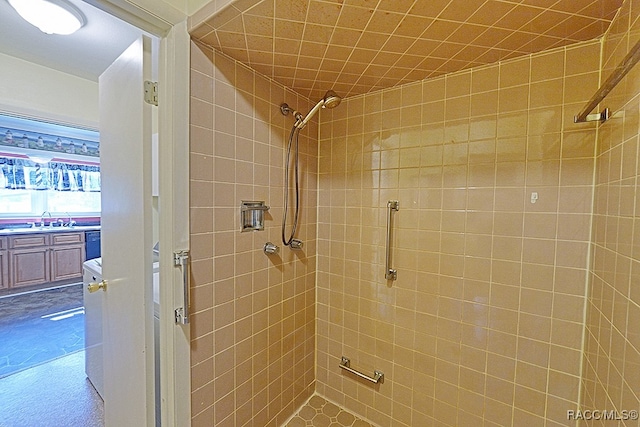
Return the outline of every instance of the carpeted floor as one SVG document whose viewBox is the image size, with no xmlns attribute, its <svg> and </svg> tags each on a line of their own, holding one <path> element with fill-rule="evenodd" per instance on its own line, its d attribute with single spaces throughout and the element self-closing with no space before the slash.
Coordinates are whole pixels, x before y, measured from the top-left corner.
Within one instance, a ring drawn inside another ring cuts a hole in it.
<svg viewBox="0 0 640 427">
<path fill-rule="evenodd" d="M 86 378 L 84 371 L 84 350 L 13 374 L 0 380 L 0 427 L 100 427 L 104 426 L 103 401 Z"/>
<path fill-rule="evenodd" d="M 58 288 L 8 296 L 0 298 L 0 408 L 0 427 L 103 427 L 103 402 L 86 377 L 84 367 L 84 322 L 83 291 L 81 283 Z"/>
<path fill-rule="evenodd" d="M 0 298 L 0 374 L 0 378 L 40 364 L 84 349 L 84 316 L 82 283 L 63 287 Z"/>
</svg>

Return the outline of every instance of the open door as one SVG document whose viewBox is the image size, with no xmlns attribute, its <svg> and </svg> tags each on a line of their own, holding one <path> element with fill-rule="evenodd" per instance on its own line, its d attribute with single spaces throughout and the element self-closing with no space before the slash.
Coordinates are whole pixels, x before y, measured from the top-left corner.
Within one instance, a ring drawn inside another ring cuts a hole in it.
<svg viewBox="0 0 640 427">
<path fill-rule="evenodd" d="M 107 290 L 103 294 L 104 399 L 105 427 L 154 426 L 154 369 L 152 275 L 152 205 L 151 168 L 152 106 L 144 101 L 144 81 L 151 79 L 151 39 L 143 36 L 129 47 L 99 78 L 102 221 L 102 271 Z"/>
</svg>

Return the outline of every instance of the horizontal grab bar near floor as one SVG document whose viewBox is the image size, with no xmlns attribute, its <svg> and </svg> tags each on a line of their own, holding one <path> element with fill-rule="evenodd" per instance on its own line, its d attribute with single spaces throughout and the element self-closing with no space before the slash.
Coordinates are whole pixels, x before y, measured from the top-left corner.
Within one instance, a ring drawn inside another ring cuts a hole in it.
<svg viewBox="0 0 640 427">
<path fill-rule="evenodd" d="M 346 357 L 342 356 L 341 361 L 339 366 L 343 369 L 358 376 L 359 377 L 369 381 L 375 383 L 375 384 L 384 382 L 384 373 L 374 369 L 374 374 L 373 378 L 350 367 L 350 360 Z"/>
</svg>

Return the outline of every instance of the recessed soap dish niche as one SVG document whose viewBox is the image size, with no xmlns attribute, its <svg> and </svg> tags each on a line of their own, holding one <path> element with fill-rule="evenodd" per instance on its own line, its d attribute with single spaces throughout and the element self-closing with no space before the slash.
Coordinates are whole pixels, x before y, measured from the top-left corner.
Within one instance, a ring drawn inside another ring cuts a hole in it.
<svg viewBox="0 0 640 427">
<path fill-rule="evenodd" d="M 270 206 L 266 206 L 264 201 L 242 201 L 241 206 L 241 232 L 254 231 L 259 231 L 264 230 L 264 218 L 265 212 L 269 210 Z"/>
</svg>

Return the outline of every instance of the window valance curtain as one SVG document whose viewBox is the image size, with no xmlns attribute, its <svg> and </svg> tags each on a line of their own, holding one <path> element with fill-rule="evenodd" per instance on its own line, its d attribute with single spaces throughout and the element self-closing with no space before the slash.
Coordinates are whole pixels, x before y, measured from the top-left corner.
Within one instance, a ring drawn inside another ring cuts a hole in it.
<svg viewBox="0 0 640 427">
<path fill-rule="evenodd" d="M 0 188 L 11 189 L 44 190 L 91 192 L 100 192 L 100 170 L 99 166 L 59 162 L 37 163 L 27 159 L 6 157 L 0 157 Z"/>
</svg>

